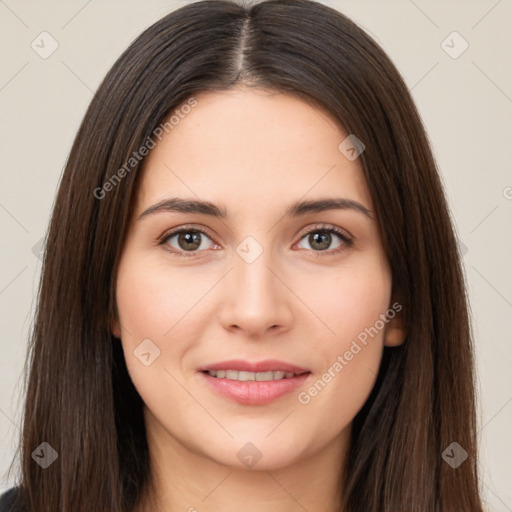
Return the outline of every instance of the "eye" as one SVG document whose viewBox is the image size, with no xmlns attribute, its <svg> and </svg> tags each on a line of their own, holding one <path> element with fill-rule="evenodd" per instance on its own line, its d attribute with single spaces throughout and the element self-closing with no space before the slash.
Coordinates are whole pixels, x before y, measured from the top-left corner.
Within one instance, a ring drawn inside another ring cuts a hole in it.
<svg viewBox="0 0 512 512">
<path fill-rule="evenodd" d="M 184 226 L 166 233 L 159 238 L 158 245 L 165 245 L 165 249 L 178 256 L 191 257 L 195 257 L 199 251 L 211 248 L 208 243 L 208 239 L 215 248 L 221 247 L 214 242 L 207 232 L 202 229 L 195 227 L 188 227 Z M 318 225 L 311 229 L 303 233 L 299 244 L 305 241 L 309 243 L 312 251 L 320 255 L 325 256 L 338 253 L 352 246 L 354 241 L 341 229 L 324 225 Z M 333 248 L 331 247 L 336 238 L 339 240 L 337 245 Z"/>
<path fill-rule="evenodd" d="M 305 233 L 300 242 L 305 241 L 311 245 L 313 252 L 322 253 L 325 253 L 321 255 L 331 255 L 340 252 L 353 245 L 353 240 L 345 232 L 338 228 L 319 225 L 310 230 Z M 337 237 L 340 241 L 333 249 L 331 245 Z M 336 237 L 333 239 L 333 234 Z"/>
<path fill-rule="evenodd" d="M 203 229 L 182 227 L 169 233 L 165 233 L 159 241 L 159 245 L 166 245 L 166 249 L 179 256 L 190 257 L 194 257 L 196 252 L 208 249 L 208 244 L 206 240 L 213 242 L 206 232 Z M 177 247 L 171 243 L 173 239 Z"/>
</svg>

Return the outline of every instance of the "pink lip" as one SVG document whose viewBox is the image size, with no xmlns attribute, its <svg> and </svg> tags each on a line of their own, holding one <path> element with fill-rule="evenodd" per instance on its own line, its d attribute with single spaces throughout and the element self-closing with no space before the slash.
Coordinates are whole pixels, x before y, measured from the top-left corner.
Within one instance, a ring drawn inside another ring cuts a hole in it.
<svg viewBox="0 0 512 512">
<path fill-rule="evenodd" d="M 256 372 L 279 371 L 298 373 L 308 372 L 308 370 L 282 361 L 271 359 L 257 362 L 252 362 L 241 360 L 234 360 L 224 361 L 201 367 L 198 371 L 217 370 L 232 370 Z"/>
<path fill-rule="evenodd" d="M 272 381 L 238 381 L 225 378 L 217 378 L 203 372 L 198 373 L 218 394 L 242 404 L 249 405 L 263 405 L 291 392 L 301 386 L 311 373 L 309 372 L 290 378 L 286 378 Z"/>
<path fill-rule="evenodd" d="M 228 360 L 201 367 L 198 371 L 201 376 L 215 392 L 229 399 L 245 405 L 263 405 L 289 393 L 301 386 L 311 373 L 306 369 L 278 360 L 267 360 L 256 362 L 252 362 L 241 360 Z M 255 372 L 281 371 L 288 373 L 292 372 L 300 374 L 293 377 L 270 381 L 240 381 L 224 378 L 217 378 L 205 373 L 209 370 L 233 370 Z"/>
</svg>

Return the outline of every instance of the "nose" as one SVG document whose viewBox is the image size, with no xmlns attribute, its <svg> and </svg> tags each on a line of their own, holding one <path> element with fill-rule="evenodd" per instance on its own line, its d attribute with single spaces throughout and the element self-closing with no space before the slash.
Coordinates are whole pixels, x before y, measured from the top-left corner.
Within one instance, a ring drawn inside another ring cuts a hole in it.
<svg viewBox="0 0 512 512">
<path fill-rule="evenodd" d="M 270 257 L 270 251 L 264 251 L 256 260 L 249 263 L 235 254 L 234 267 L 224 281 L 220 319 L 225 329 L 232 331 L 242 331 L 249 337 L 257 338 L 272 333 L 276 334 L 290 328 L 293 320 L 293 313 L 292 308 L 293 294 L 287 286 L 275 263 Z"/>
</svg>

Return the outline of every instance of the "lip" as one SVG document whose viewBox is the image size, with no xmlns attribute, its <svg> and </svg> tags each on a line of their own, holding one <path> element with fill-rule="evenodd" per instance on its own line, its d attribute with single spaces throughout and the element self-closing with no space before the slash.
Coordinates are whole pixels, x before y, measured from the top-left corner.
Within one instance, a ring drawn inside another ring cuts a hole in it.
<svg viewBox="0 0 512 512">
<path fill-rule="evenodd" d="M 239 360 L 232 360 L 219 362 L 199 368 L 198 371 L 202 372 L 210 370 L 232 370 L 256 372 L 280 371 L 298 373 L 308 372 L 309 370 L 282 361 L 269 359 L 264 361 L 254 362 Z"/>
<path fill-rule="evenodd" d="M 269 360 L 254 362 L 239 360 L 224 361 L 204 366 L 198 369 L 199 374 L 214 392 L 230 400 L 246 405 L 261 405 L 269 403 L 292 392 L 302 385 L 311 374 L 309 370 L 283 361 Z M 233 370 L 255 372 L 281 371 L 288 373 L 292 372 L 301 374 L 290 378 L 267 381 L 240 381 L 224 378 L 217 378 L 208 374 L 207 370 Z"/>
<path fill-rule="evenodd" d="M 217 378 L 203 372 L 199 372 L 200 376 L 205 379 L 210 388 L 218 394 L 230 400 L 246 405 L 261 405 L 269 403 L 281 397 L 290 393 L 300 387 L 311 374 L 310 371 L 294 377 L 268 381 L 238 381 L 225 378 Z"/>
</svg>

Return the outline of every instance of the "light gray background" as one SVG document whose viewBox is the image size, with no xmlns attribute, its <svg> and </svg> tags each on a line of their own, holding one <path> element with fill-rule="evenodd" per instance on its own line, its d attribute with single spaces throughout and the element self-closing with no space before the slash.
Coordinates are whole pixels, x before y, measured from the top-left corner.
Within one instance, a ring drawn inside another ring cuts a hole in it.
<svg viewBox="0 0 512 512">
<path fill-rule="evenodd" d="M 393 60 L 409 85 L 427 129 L 444 181 L 461 244 L 474 320 L 480 404 L 479 421 L 481 471 L 488 510 L 512 512 L 512 438 L 512 394 L 511 363 L 512 297 L 511 246 L 512 194 L 511 149 L 512 89 L 512 0 L 453 1 L 399 0 L 332 0 L 323 2 L 348 15 L 378 41 Z M 28 334 L 31 328 L 40 269 L 36 246 L 45 233 L 59 178 L 76 131 L 95 89 L 121 52 L 144 28 L 185 2 L 156 0 L 102 1 L 30 1 L 0 0 L 0 33 L 2 53 L 0 72 L 1 143 L 0 220 L 0 349 L 0 492 L 13 484 L 4 477 L 17 440 L 22 409 L 19 395 Z M 43 30 L 48 32 L 60 45 L 54 53 L 44 60 L 31 47 L 32 40 L 40 43 Z M 451 32 L 457 31 L 470 46 L 457 58 L 452 58 L 465 44 Z"/>
</svg>

